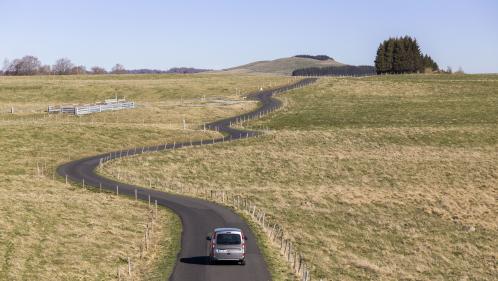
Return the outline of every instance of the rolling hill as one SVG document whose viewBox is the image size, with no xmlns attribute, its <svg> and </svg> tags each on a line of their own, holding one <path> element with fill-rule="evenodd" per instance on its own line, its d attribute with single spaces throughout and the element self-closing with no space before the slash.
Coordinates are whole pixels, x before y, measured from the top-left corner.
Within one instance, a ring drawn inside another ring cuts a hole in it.
<svg viewBox="0 0 498 281">
<path fill-rule="evenodd" d="M 306 57 L 304 56 L 297 56 L 293 57 L 283 58 L 267 61 L 259 61 L 223 70 L 222 72 L 246 74 L 266 74 L 287 75 L 291 75 L 294 70 L 299 69 L 314 67 L 344 66 L 345 64 L 338 62 L 331 58 L 323 59 L 323 56 L 316 56 L 316 59 L 311 56 Z"/>
</svg>

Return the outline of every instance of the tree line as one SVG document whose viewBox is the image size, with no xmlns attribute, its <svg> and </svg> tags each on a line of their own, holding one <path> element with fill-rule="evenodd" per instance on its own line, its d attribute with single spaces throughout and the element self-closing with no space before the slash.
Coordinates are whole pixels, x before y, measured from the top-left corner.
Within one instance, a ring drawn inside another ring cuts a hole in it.
<svg viewBox="0 0 498 281">
<path fill-rule="evenodd" d="M 293 70 L 292 74 L 294 76 L 365 76 L 377 74 L 376 73 L 375 67 L 371 66 L 359 66 L 345 65 L 343 66 L 316 67 L 313 67 Z"/>
<path fill-rule="evenodd" d="M 117 64 L 109 71 L 102 67 L 96 66 L 88 69 L 83 65 L 75 65 L 69 58 L 61 58 L 55 61 L 54 65 L 45 65 L 35 56 L 28 55 L 11 61 L 7 60 L 4 61 L 3 69 L 0 73 L 0 75 L 25 76 L 34 75 L 70 75 L 93 74 L 151 74 L 174 73 L 188 74 L 209 71 L 205 69 L 185 68 L 173 68 L 169 70 L 140 69 L 128 70 L 121 64 Z"/>
<path fill-rule="evenodd" d="M 57 59 L 53 65 L 48 65 L 44 64 L 35 56 L 28 55 L 21 58 L 18 58 L 11 61 L 5 59 L 2 74 L 5 75 L 21 76 L 26 75 L 68 75 L 91 74 L 104 74 L 108 73 L 119 74 L 127 73 L 127 71 L 122 64 L 116 64 L 109 73 L 104 67 L 95 66 L 88 70 L 84 65 L 75 65 L 69 58 L 63 58 Z"/>
<path fill-rule="evenodd" d="M 417 40 L 406 35 L 405 37 L 391 38 L 382 42 L 378 48 L 375 61 L 375 67 L 377 74 L 393 74 L 416 73 L 420 73 L 438 71 L 440 66 L 427 54 L 423 55 Z"/>
<path fill-rule="evenodd" d="M 326 55 L 297 55 L 293 57 L 300 58 L 306 58 L 318 60 L 324 61 L 327 60 L 332 60 L 334 59 Z"/>
</svg>

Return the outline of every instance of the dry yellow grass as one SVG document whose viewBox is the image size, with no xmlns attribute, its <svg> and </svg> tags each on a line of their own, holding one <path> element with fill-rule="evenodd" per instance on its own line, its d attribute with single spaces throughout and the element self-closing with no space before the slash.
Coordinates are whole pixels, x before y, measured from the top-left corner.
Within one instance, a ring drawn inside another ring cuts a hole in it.
<svg viewBox="0 0 498 281">
<path fill-rule="evenodd" d="M 167 274 L 172 267 L 172 261 L 166 253 L 178 251 L 177 241 L 180 230 L 180 221 L 166 209 L 159 212 L 155 230 L 154 248 L 140 260 L 140 247 L 148 214 L 145 204 L 107 194 L 100 194 L 78 188 L 70 187 L 45 177 L 26 177 L 20 176 L 2 176 L 0 203 L 0 212 L 2 217 L 0 221 L 1 237 L 0 249 L 1 257 L 1 265 L 0 280 L 73 280 L 77 279 L 94 280 L 115 280 L 117 276 L 117 268 L 121 267 L 124 276 L 128 256 L 132 259 L 134 277 L 138 280 L 147 275 Z"/>
<path fill-rule="evenodd" d="M 219 98 L 240 99 L 241 95 L 248 92 L 257 90 L 261 87 L 265 88 L 289 82 L 290 78 L 282 77 L 239 75 L 200 75 L 116 75 L 52 76 L 12 77 L 0 76 L 0 112 L 7 113 L 12 105 L 17 113 L 34 113 L 46 110 L 48 105 L 80 103 L 90 103 L 118 96 L 133 100 L 139 103 L 164 102 L 168 103 L 204 99 L 209 100 Z"/>
<path fill-rule="evenodd" d="M 255 88 L 258 84 L 284 82 L 279 78 L 238 77 L 230 76 L 156 76 L 142 75 L 138 76 L 25 77 L 0 77 L 0 143 L 1 149 L 0 179 L 0 280 L 116 280 L 118 265 L 125 272 L 126 257 L 131 256 L 135 280 L 146 279 L 165 279 L 172 268 L 179 245 L 180 223 L 177 217 L 167 210 L 161 209 L 153 234 L 155 247 L 147 254 L 147 258 L 137 262 L 138 248 L 142 241 L 148 214 L 144 204 L 106 194 L 100 194 L 52 180 L 54 169 L 59 164 L 86 156 L 123 148 L 210 137 L 216 133 L 191 130 L 195 122 L 200 123 L 231 115 L 255 106 L 245 101 L 235 93 L 235 86 L 244 91 Z M 42 112 L 48 104 L 67 103 L 87 103 L 111 97 L 117 93 L 139 102 L 140 108 L 133 110 L 105 113 L 81 117 L 48 116 Z M 185 114 L 188 130 L 181 130 L 181 114 Z M 5 114 L 13 104 L 16 114 Z"/>
<path fill-rule="evenodd" d="M 124 159 L 107 166 L 103 172 L 110 176 L 125 173 L 128 181 L 140 183 L 149 178 L 158 178 L 167 185 L 233 191 L 249 197 L 263 207 L 284 226 L 308 261 L 314 265 L 314 277 L 344 280 L 494 280 L 497 275 L 498 222 L 498 111 L 497 77 L 396 76 L 361 79 L 324 79 L 318 85 L 286 95 L 287 108 L 253 126 L 269 126 L 275 130 L 264 138 Z"/>
</svg>

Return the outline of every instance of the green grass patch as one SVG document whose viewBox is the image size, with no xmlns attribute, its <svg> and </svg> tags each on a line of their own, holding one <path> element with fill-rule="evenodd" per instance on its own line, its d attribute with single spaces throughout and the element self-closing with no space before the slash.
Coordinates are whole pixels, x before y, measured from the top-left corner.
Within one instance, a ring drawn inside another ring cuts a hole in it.
<svg viewBox="0 0 498 281">
<path fill-rule="evenodd" d="M 119 170 L 126 174 L 129 181 L 139 183 L 149 178 L 188 188 L 203 187 L 240 193 L 260 205 L 285 228 L 308 262 L 313 264 L 313 277 L 334 280 L 442 280 L 468 279 L 491 280 L 497 275 L 496 262 L 498 207 L 496 200 L 498 180 L 498 76 L 451 75 L 405 75 L 355 79 L 345 78 L 322 78 L 318 84 L 282 95 L 286 107 L 265 119 L 251 123 L 249 127 L 268 127 L 274 130 L 262 138 L 118 160 L 102 172 L 114 178 Z"/>
</svg>

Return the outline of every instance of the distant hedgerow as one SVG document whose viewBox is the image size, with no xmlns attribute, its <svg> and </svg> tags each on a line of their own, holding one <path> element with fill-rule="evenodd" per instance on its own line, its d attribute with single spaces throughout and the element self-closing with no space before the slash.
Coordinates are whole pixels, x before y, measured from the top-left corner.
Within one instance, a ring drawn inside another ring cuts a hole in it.
<svg viewBox="0 0 498 281">
<path fill-rule="evenodd" d="M 307 58 L 312 59 L 325 61 L 326 60 L 332 60 L 334 59 L 326 55 L 314 55 L 316 56 L 310 55 L 297 55 L 294 57 L 301 58 Z"/>
<path fill-rule="evenodd" d="M 375 75 L 375 67 L 371 66 L 356 66 L 346 65 L 344 66 L 317 67 L 306 68 L 294 70 L 292 74 L 294 76 L 360 76 Z"/>
</svg>

